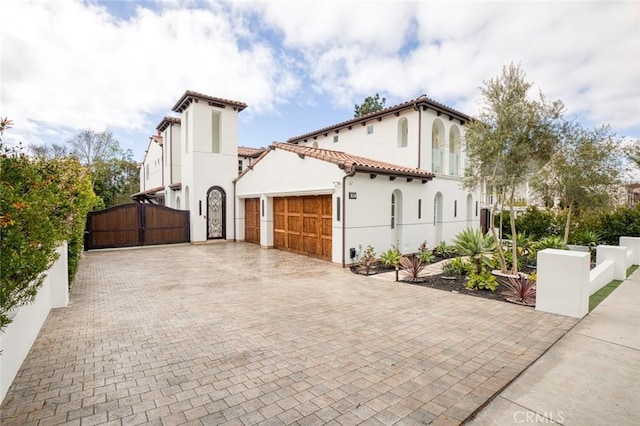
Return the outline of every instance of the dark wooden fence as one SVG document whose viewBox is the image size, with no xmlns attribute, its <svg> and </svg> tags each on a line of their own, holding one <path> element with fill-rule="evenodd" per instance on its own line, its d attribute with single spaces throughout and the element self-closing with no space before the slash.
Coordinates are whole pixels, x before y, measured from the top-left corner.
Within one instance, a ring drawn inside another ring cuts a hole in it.
<svg viewBox="0 0 640 426">
<path fill-rule="evenodd" d="M 142 203 L 133 203 L 113 207 L 100 211 L 90 212 L 87 217 L 84 246 L 85 250 L 105 248 L 113 248 L 165 244 L 189 242 L 190 238 L 189 212 L 152 204 Z"/>
</svg>

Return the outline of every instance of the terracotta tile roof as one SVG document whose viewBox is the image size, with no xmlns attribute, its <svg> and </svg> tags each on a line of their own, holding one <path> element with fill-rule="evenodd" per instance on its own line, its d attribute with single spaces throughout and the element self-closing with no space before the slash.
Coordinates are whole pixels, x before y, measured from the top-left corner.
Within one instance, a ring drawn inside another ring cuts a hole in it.
<svg viewBox="0 0 640 426">
<path fill-rule="evenodd" d="M 158 187 L 156 187 L 148 189 L 144 191 L 139 192 L 132 195 L 131 197 L 134 197 L 144 195 L 153 195 L 157 193 L 157 192 L 164 191 L 165 188 L 162 186 Z"/>
<path fill-rule="evenodd" d="M 425 170 L 412 168 L 379 161 L 349 154 L 344 152 L 303 146 L 287 143 L 275 142 L 255 161 L 236 178 L 236 182 L 247 173 L 272 150 L 279 149 L 297 154 L 300 156 L 306 156 L 335 164 L 347 173 L 352 171 L 393 176 L 419 179 L 425 182 L 434 178 L 435 174 Z"/>
<path fill-rule="evenodd" d="M 242 157 L 247 157 L 254 158 L 259 156 L 266 149 L 262 148 L 255 148 L 240 146 L 238 146 L 238 155 Z"/>
<path fill-rule="evenodd" d="M 209 103 L 210 105 L 224 108 L 228 106 L 241 111 L 247 107 L 247 104 L 237 101 L 214 97 L 197 92 L 187 90 L 176 103 L 173 107 L 172 111 L 180 113 L 192 102 L 195 100 L 201 100 Z"/>
<path fill-rule="evenodd" d="M 351 119 L 326 127 L 288 139 L 287 143 L 297 143 L 305 139 L 322 134 L 348 127 L 368 121 L 372 119 L 380 119 L 384 116 L 397 113 L 403 110 L 420 106 L 434 110 L 441 115 L 447 116 L 452 119 L 459 119 L 461 123 L 471 121 L 471 117 L 459 111 L 445 105 L 430 98 L 423 94 L 416 98 L 363 116 Z"/>
<path fill-rule="evenodd" d="M 157 126 L 156 129 L 160 132 L 164 131 L 170 124 L 179 124 L 181 123 L 181 119 L 176 117 L 173 117 L 165 116 Z"/>
</svg>

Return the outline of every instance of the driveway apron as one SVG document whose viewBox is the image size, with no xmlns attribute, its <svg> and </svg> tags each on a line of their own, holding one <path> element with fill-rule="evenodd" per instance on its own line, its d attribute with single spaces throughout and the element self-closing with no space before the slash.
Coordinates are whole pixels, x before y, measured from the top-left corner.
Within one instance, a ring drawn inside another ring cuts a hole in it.
<svg viewBox="0 0 640 426">
<path fill-rule="evenodd" d="M 226 242 L 198 245 L 181 245 L 84 253 L 68 307 L 52 311 L 0 408 L 1 425 L 108 424 L 278 425 L 283 424 L 383 425 L 400 424 L 460 424 L 523 371 L 576 323 L 575 319 L 539 312 L 531 308 L 410 285 L 359 276 L 328 262 L 245 243 Z"/>
</svg>

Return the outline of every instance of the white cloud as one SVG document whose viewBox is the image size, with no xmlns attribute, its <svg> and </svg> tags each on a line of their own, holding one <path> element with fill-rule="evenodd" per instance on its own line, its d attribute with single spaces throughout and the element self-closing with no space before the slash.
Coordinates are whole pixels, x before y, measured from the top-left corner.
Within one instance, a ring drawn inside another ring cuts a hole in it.
<svg viewBox="0 0 640 426">
<path fill-rule="evenodd" d="M 335 107 L 347 108 L 376 92 L 389 98 L 388 105 L 423 93 L 472 115 L 478 112 L 479 85 L 500 73 L 502 65 L 520 61 L 527 77 L 551 99 L 563 99 L 569 111 L 593 124 L 610 123 L 618 133 L 640 136 L 640 18 L 635 2 L 445 2 L 349 1 L 345 2 L 293 1 L 230 2 L 183 0 L 164 0 L 152 4 L 144 2 L 123 20 L 102 6 L 75 0 L 11 0 L 3 2 L 3 15 L 12 17 L 3 21 L 0 113 L 16 120 L 16 130 L 36 141 L 46 136 L 43 127 L 62 137 L 77 128 L 110 126 L 132 132 L 150 132 L 186 88 L 246 102 L 251 106 L 243 114 L 243 120 L 286 114 L 287 108 L 322 104 L 328 98 Z M 290 135 L 302 131 L 293 124 Z"/>
<path fill-rule="evenodd" d="M 185 9 L 172 7 L 158 12 L 139 7 L 135 16 L 128 20 L 118 20 L 101 7 L 71 0 L 39 1 L 15 1 L 4 3 L 2 13 L 13 18 L 2 23 L 2 114 L 13 118 L 18 132 L 27 133 L 33 141 L 33 122 L 44 122 L 52 126 L 75 128 L 90 127 L 100 129 L 108 126 L 123 129 L 152 131 L 156 123 L 148 122 L 148 113 L 165 114 L 185 89 L 190 89 L 247 102 L 254 114 L 274 108 L 274 103 L 285 101 L 297 88 L 298 78 L 283 66 L 274 50 L 263 42 L 256 42 L 244 49 L 240 49 L 236 29 L 246 30 L 221 7 L 208 9 Z"/>
</svg>

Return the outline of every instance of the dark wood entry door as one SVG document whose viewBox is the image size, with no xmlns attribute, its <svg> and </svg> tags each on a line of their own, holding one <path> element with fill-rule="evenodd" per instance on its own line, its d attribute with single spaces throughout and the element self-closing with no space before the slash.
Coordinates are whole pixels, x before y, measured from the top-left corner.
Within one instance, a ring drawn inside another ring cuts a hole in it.
<svg viewBox="0 0 640 426">
<path fill-rule="evenodd" d="M 324 259 L 331 260 L 332 250 L 332 195 L 327 195 L 317 196 L 283 197 L 274 198 L 274 247 L 281 249 Z"/>
<path fill-rule="evenodd" d="M 248 198 L 244 200 L 245 208 L 245 241 L 248 242 L 258 244 L 260 243 L 260 198 Z"/>
</svg>

